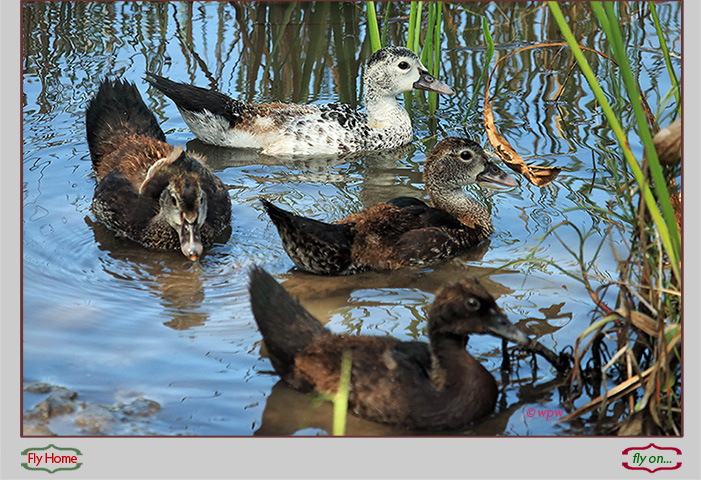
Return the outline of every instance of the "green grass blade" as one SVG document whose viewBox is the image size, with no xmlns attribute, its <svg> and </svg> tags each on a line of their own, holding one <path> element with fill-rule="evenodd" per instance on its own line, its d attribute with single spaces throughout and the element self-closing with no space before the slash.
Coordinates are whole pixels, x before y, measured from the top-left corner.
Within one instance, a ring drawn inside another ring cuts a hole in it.
<svg viewBox="0 0 701 480">
<path fill-rule="evenodd" d="M 435 2 L 436 8 L 435 24 L 433 33 L 434 35 L 433 43 L 434 47 L 434 59 L 433 63 L 434 65 L 434 69 L 433 74 L 438 77 L 440 72 L 440 64 L 441 44 L 440 40 L 442 29 L 442 2 Z"/>
<path fill-rule="evenodd" d="M 391 2 L 387 1 L 385 4 L 385 11 L 384 20 L 382 28 L 381 46 L 385 46 L 386 45 L 388 25 L 389 15 L 390 8 Z"/>
<path fill-rule="evenodd" d="M 414 44 L 415 28 L 416 18 L 417 14 L 418 2 L 412 1 L 410 5 L 410 15 L 408 28 L 407 43 L 407 48 L 412 49 L 413 51 Z"/>
<path fill-rule="evenodd" d="M 415 53 L 420 54 L 419 46 L 421 26 L 422 20 L 422 14 L 423 2 L 418 0 L 417 5 L 417 12 L 415 20 L 416 23 L 410 28 L 415 29 L 412 48 L 410 47 Z"/>
<path fill-rule="evenodd" d="M 679 111 L 681 108 L 681 103 L 680 86 L 672 65 L 668 47 L 664 38 L 659 19 L 656 11 L 656 7 L 654 1 L 649 1 L 648 3 L 660 44 L 673 88 L 676 101 Z"/>
<path fill-rule="evenodd" d="M 435 21 L 435 2 L 428 2 L 428 8 L 427 33 L 420 57 L 423 64 L 432 72 L 432 62 L 433 58 L 431 54 L 433 51 L 433 35 L 430 34 Z"/>
<path fill-rule="evenodd" d="M 333 436 L 341 436 L 345 435 L 347 417 L 349 390 L 352 363 L 351 352 L 348 350 L 344 350 L 342 356 L 341 370 L 338 391 L 333 400 Z"/>
<path fill-rule="evenodd" d="M 624 157 L 642 192 L 645 203 L 658 230 L 675 275 L 680 279 L 680 246 L 678 230 L 672 214 L 671 228 L 663 220 L 653 195 L 641 169 L 631 150 L 624 132 L 594 74 L 571 31 L 556 1 L 549 1 L 548 5 L 563 35 L 570 46 L 575 57 L 583 73 L 594 93 L 622 149 Z M 658 168 L 659 164 L 653 147 L 649 156 L 654 157 Z M 610 22 L 602 22 L 602 28 L 611 29 Z M 669 196 L 667 195 L 659 201 L 668 203 L 670 211 Z M 674 232 L 670 235 L 670 228 Z M 615 46 L 616 39 L 612 42 Z M 665 184 L 661 185 L 666 190 Z"/>
<path fill-rule="evenodd" d="M 442 27 L 442 2 L 434 2 L 434 7 L 435 11 L 433 33 L 433 67 L 432 74 L 438 78 L 440 76 L 440 72 L 441 40 L 440 42 Z M 432 116 L 438 108 L 438 94 L 434 92 L 429 92 L 429 111 Z"/>
<path fill-rule="evenodd" d="M 375 1 L 366 1 L 366 7 L 368 26 L 369 33 L 371 45 L 373 52 L 379 50 L 382 46 L 376 15 L 375 5 Z"/>
</svg>

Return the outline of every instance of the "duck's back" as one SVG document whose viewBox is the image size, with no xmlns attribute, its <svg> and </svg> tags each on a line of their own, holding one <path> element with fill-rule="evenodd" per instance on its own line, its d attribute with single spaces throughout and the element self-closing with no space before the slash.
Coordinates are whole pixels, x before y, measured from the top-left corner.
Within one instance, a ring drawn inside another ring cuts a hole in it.
<svg viewBox="0 0 701 480">
<path fill-rule="evenodd" d="M 262 154 L 280 156 L 316 156 L 335 155 L 364 150 L 383 150 L 398 147 L 411 141 L 412 133 L 410 120 L 405 110 L 399 109 L 396 118 L 379 128 L 369 126 L 367 114 L 346 104 L 340 103 L 297 105 L 299 104 L 275 103 L 261 104 L 247 103 L 231 98 L 219 92 L 173 81 L 161 76 L 148 73 L 150 83 L 175 102 L 185 122 L 198 139 L 206 143 L 225 147 L 262 149 Z"/>
<path fill-rule="evenodd" d="M 300 105 L 279 103 L 263 104 L 246 104 L 229 98 L 222 113 L 216 114 L 205 108 L 194 110 L 181 109 L 181 115 L 192 132 L 203 142 L 227 147 L 262 149 L 263 154 L 273 156 L 326 156 L 366 150 L 381 150 L 395 148 L 411 141 L 411 129 L 399 125 L 395 128 L 377 129 L 368 126 L 366 114 L 342 103 Z"/>
<path fill-rule="evenodd" d="M 368 266 L 373 269 L 393 269 L 411 265 L 418 265 L 450 257 L 476 245 L 483 239 L 480 230 L 465 225 L 445 211 L 428 206 L 423 201 L 409 197 L 399 197 L 384 203 L 378 204 L 346 217 L 340 223 L 350 225 L 353 235 L 352 255 L 354 263 Z"/>
</svg>

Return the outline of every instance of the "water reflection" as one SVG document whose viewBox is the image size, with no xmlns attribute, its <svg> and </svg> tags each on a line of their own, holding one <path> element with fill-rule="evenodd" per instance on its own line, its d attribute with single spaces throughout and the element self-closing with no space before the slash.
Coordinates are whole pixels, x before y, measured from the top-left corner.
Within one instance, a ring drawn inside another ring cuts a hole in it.
<svg viewBox="0 0 701 480">
<path fill-rule="evenodd" d="M 267 397 L 260 427 L 255 431 L 253 435 L 292 435 L 299 432 L 310 434 L 304 430 L 312 429 L 317 430 L 319 434 L 331 434 L 333 430 L 333 405 L 329 402 L 324 402 L 315 396 L 301 393 L 292 389 L 284 381 L 279 381 L 273 386 L 269 396 Z M 347 420 L 346 431 L 348 435 L 358 436 L 397 435 L 405 435 L 409 432 L 363 419 L 350 414 Z"/>
<path fill-rule="evenodd" d="M 202 278 L 203 268 L 200 263 L 178 258 L 179 251 L 168 251 L 164 252 L 147 249 L 129 239 L 116 237 L 114 233 L 101 224 L 86 217 L 86 223 L 93 232 L 96 244 L 100 250 L 106 253 L 102 262 L 103 271 L 116 280 L 126 280 L 136 288 L 146 288 L 160 301 L 164 316 L 173 317 L 163 324 L 175 330 L 184 330 L 204 325 L 208 318 L 208 313 L 200 310 L 205 299 L 205 292 Z M 229 238 L 231 227 L 220 236 L 223 241 Z"/>
</svg>

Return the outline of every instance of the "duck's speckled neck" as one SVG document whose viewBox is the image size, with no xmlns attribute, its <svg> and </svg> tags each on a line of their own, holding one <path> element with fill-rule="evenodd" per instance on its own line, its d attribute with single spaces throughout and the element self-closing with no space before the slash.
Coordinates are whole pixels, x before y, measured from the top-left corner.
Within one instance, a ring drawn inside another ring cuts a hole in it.
<svg viewBox="0 0 701 480">
<path fill-rule="evenodd" d="M 462 187 L 454 188 L 448 188 L 438 185 L 438 186 L 427 183 L 427 187 L 430 198 L 433 203 L 434 207 L 439 208 L 449 213 L 458 219 L 462 223 L 468 226 L 482 229 L 482 236 L 485 238 L 493 233 L 494 229 L 490 214 L 485 205 L 463 191 Z"/>
<path fill-rule="evenodd" d="M 399 103 L 394 95 L 383 95 L 378 87 L 371 83 L 366 79 L 366 89 L 364 95 L 364 100 L 366 109 L 368 116 L 368 127 L 385 130 L 393 137 L 400 137 L 403 143 L 410 141 L 413 134 L 411 120 L 408 113 Z"/>
</svg>

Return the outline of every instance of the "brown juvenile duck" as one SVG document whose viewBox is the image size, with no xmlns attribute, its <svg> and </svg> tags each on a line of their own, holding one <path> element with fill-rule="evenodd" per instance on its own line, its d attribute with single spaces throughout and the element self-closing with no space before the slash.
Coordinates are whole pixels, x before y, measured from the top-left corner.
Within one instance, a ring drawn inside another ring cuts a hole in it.
<svg viewBox="0 0 701 480">
<path fill-rule="evenodd" d="M 333 394 L 338 390 L 342 353 L 350 350 L 352 363 L 349 390 L 349 409 L 356 414 L 371 420 L 415 430 L 456 430 L 493 411 L 497 400 L 497 384 L 492 375 L 465 350 L 469 334 L 491 334 L 525 345 L 529 341 L 526 335 L 511 324 L 493 298 L 476 280 L 468 279 L 443 287 L 428 311 L 428 344 L 421 342 L 403 342 L 391 337 L 358 336 L 333 334 L 302 307 L 277 281 L 261 268 L 255 266 L 250 273 L 250 291 L 252 310 L 274 369 L 281 378 L 293 388 L 300 391 Z"/>
<path fill-rule="evenodd" d="M 497 167 L 476 142 L 464 138 L 450 137 L 438 143 L 428 156 L 423 175 L 426 188 L 434 207 L 429 206 L 421 200 L 409 197 L 400 197 L 372 206 L 332 224 L 328 224 L 292 214 L 262 199 L 265 209 L 278 230 L 285 250 L 298 268 L 311 273 L 331 275 L 345 275 L 367 270 L 389 270 L 455 256 L 485 240 L 494 230 L 488 210 L 479 202 L 463 191 L 463 186 L 482 181 L 511 187 L 519 185 L 515 179 Z"/>
<path fill-rule="evenodd" d="M 230 223 L 231 204 L 228 192 L 222 181 L 218 178 L 193 155 L 169 145 L 153 114 L 144 103 L 135 85 L 121 80 L 104 80 L 97 93 L 90 101 L 86 111 L 86 132 L 93 168 L 98 180 L 91 209 L 98 219 L 115 232 L 147 247 L 163 250 L 180 249 L 190 260 L 196 260 L 203 253 L 203 244 L 211 243 Z"/>
</svg>

